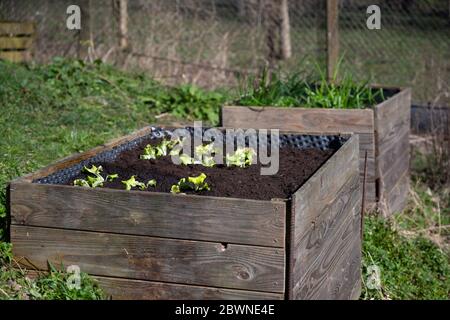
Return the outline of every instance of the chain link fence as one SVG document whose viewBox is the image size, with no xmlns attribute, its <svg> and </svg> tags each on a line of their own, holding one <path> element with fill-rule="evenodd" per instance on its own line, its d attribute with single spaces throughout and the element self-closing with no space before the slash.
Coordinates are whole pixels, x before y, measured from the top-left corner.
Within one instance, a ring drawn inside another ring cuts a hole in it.
<svg viewBox="0 0 450 320">
<path fill-rule="evenodd" d="M 0 0 L 0 20 L 35 21 L 37 25 L 37 35 L 34 50 L 34 59 L 39 62 L 47 62 L 55 56 L 76 57 L 80 45 L 79 32 L 66 29 L 67 7 L 72 4 L 90 5 L 92 44 L 89 59 L 100 58 L 110 63 L 118 64 L 127 69 L 146 70 L 150 75 L 167 83 L 191 82 L 203 86 L 223 86 L 236 85 L 237 76 L 257 72 L 266 66 L 275 64 L 284 71 L 325 69 L 327 47 L 326 36 L 326 0 L 127 0 L 129 48 L 119 54 L 118 41 L 118 23 L 114 16 L 112 0 L 69 1 L 65 0 Z M 339 5 L 339 51 L 342 62 L 340 72 L 350 72 L 355 78 L 392 86 L 413 86 L 413 99 L 421 104 L 447 105 L 450 99 L 450 0 L 340 0 Z M 368 5 L 377 4 L 381 10 L 381 30 L 369 30 L 366 25 Z M 274 3 L 288 10 L 282 21 L 271 15 Z M 271 37 L 279 26 L 284 25 L 284 38 Z M 284 58 L 274 47 L 278 41 L 286 41 L 283 45 Z"/>
</svg>

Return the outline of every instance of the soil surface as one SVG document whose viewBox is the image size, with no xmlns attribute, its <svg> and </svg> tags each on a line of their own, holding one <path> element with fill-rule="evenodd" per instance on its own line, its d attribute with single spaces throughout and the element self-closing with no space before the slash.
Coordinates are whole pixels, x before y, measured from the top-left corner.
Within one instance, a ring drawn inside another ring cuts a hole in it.
<svg viewBox="0 0 450 320">
<path fill-rule="evenodd" d="M 289 198 L 334 152 L 334 150 L 306 149 L 300 149 L 288 147 L 280 149 L 280 164 L 278 173 L 274 175 L 261 175 L 261 163 L 253 164 L 248 168 L 228 167 L 220 164 L 210 168 L 199 165 L 176 165 L 172 163 L 170 156 L 159 158 L 155 160 L 143 160 L 139 158 L 147 144 L 157 144 L 159 140 L 148 140 L 142 142 L 138 147 L 120 154 L 114 162 L 94 163 L 103 167 L 102 177 L 108 174 L 118 174 L 119 178 L 111 182 L 104 182 L 104 188 L 124 189 L 124 185 L 120 181 L 129 179 L 132 175 L 136 175 L 136 180 L 146 182 L 151 179 L 156 179 L 157 187 L 151 187 L 141 192 L 170 192 L 171 186 L 178 183 L 179 179 L 190 176 L 196 176 L 203 172 L 207 175 L 206 181 L 210 187 L 211 191 L 185 192 L 191 194 L 264 200 L 269 200 L 273 198 Z M 86 174 L 82 173 L 77 178 L 86 178 Z M 72 186 L 73 180 L 66 182 Z M 139 190 L 137 187 L 132 190 Z"/>
</svg>

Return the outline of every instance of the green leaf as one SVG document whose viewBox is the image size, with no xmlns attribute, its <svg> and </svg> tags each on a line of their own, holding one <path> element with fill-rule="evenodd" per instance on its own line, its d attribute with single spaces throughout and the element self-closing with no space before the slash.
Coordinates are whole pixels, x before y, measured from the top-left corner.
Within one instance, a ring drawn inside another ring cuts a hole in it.
<svg viewBox="0 0 450 320">
<path fill-rule="evenodd" d="M 181 191 L 178 185 L 172 185 L 171 188 L 170 192 L 173 193 L 180 193 Z"/>
<path fill-rule="evenodd" d="M 86 187 L 90 188 L 91 187 L 89 183 L 86 180 L 82 179 L 77 179 L 73 181 L 74 186 L 79 186 Z"/>
<path fill-rule="evenodd" d="M 107 175 L 107 181 L 112 181 L 118 178 L 120 176 L 117 174 L 109 174 L 111 175 Z"/>
<path fill-rule="evenodd" d="M 125 185 L 125 189 L 128 191 L 129 191 L 134 187 L 138 187 L 142 190 L 144 190 L 148 187 L 147 186 L 145 183 L 137 181 L 135 176 L 134 175 L 130 177 L 130 179 L 124 181 L 120 181 Z"/>
<path fill-rule="evenodd" d="M 158 182 L 154 179 L 152 179 L 147 182 L 147 187 L 156 187 L 157 183 Z"/>
<path fill-rule="evenodd" d="M 199 191 L 210 190 L 210 189 L 209 185 L 204 180 L 208 177 L 203 173 L 202 172 L 199 176 L 193 177 L 181 178 L 179 181 L 177 185 L 173 185 L 171 189 L 172 194 L 173 193 L 178 193 L 182 191 L 189 191 L 187 190 Z"/>
<path fill-rule="evenodd" d="M 253 155 L 257 155 L 253 148 L 238 148 L 233 155 L 231 155 L 227 154 L 226 158 L 226 162 L 227 166 L 235 166 L 244 168 L 250 166 L 252 163 L 253 159 Z"/>
<path fill-rule="evenodd" d="M 189 156 L 185 154 L 180 155 L 179 157 L 181 164 L 186 165 L 194 164 L 194 159 Z"/>
<path fill-rule="evenodd" d="M 151 145 L 147 145 L 144 149 L 144 154 L 140 156 L 140 159 L 149 160 L 158 158 L 157 157 L 157 152 L 156 148 Z"/>
<path fill-rule="evenodd" d="M 84 166 L 83 171 L 86 172 L 93 174 L 97 176 L 101 175 L 100 174 L 103 170 L 102 166 L 95 167 L 97 166 L 93 165 L 92 166 L 91 168 L 86 168 L 88 167 Z"/>
</svg>

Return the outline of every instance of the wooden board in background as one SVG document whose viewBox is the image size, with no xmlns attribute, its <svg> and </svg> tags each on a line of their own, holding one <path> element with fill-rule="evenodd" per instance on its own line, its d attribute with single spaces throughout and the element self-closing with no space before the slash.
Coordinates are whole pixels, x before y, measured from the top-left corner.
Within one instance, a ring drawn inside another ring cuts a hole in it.
<svg viewBox="0 0 450 320">
<path fill-rule="evenodd" d="M 33 22 L 16 22 L 0 21 L 0 36 L 9 36 L 14 35 L 12 36 L 23 35 L 30 35 L 34 34 L 35 31 L 35 27 Z"/>
<path fill-rule="evenodd" d="M 226 127 L 245 128 L 251 127 L 257 129 L 279 129 L 285 131 L 308 132 L 337 132 L 374 133 L 373 111 L 369 109 L 325 109 L 303 108 L 260 107 L 223 106 L 222 111 L 222 126 Z"/>
</svg>

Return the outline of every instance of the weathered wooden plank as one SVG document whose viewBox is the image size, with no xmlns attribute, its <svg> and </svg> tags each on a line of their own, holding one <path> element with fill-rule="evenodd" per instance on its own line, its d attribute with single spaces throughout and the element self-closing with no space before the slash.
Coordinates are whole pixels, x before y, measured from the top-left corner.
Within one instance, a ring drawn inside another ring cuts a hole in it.
<svg viewBox="0 0 450 320">
<path fill-rule="evenodd" d="M 340 261 L 340 264 L 335 267 L 335 272 L 339 272 L 340 269 L 342 273 L 341 278 L 329 278 L 328 292 L 333 292 L 332 300 L 341 300 L 358 299 L 361 293 L 361 254 L 362 256 L 361 240 L 358 236 L 348 241 L 353 242 L 349 247 L 348 255 L 343 255 Z"/>
<path fill-rule="evenodd" d="M 358 133 L 359 137 L 360 148 L 360 152 L 364 155 L 364 154 L 367 150 L 369 156 L 375 156 L 374 134 L 374 132 L 370 133 Z"/>
<path fill-rule="evenodd" d="M 375 167 L 376 167 L 375 163 L 375 159 L 372 157 L 368 157 L 367 160 L 367 179 L 366 181 L 370 182 L 374 182 L 375 181 L 377 177 L 375 173 L 376 172 Z M 359 161 L 360 174 L 362 178 L 364 175 L 364 168 L 366 164 L 366 162 L 364 156 L 360 156 Z"/>
<path fill-rule="evenodd" d="M 222 107 L 222 125 L 225 127 L 246 128 L 250 127 L 258 129 L 280 129 L 284 131 L 309 132 L 316 132 L 320 131 L 325 132 L 338 132 L 373 133 L 374 129 L 373 109 L 327 109 L 305 108 L 257 107 L 227 106 Z"/>
<path fill-rule="evenodd" d="M 407 203 L 409 190 L 410 186 L 409 172 L 407 170 L 399 179 L 397 183 L 387 194 L 380 203 L 381 212 L 385 214 L 389 213 L 391 214 L 395 213 L 400 212 L 404 209 Z"/>
<path fill-rule="evenodd" d="M 380 175 L 381 193 L 385 193 L 388 194 L 397 183 L 402 176 L 409 171 L 409 153 L 410 153 L 409 149 L 405 149 L 403 153 L 399 155 L 395 162 L 391 163 L 389 169 L 384 172 Z"/>
<path fill-rule="evenodd" d="M 405 163 L 409 163 L 409 152 L 410 148 L 409 139 L 409 135 L 410 131 L 408 127 L 404 127 L 397 134 L 390 142 L 379 147 L 379 153 L 377 157 L 377 161 L 379 173 L 380 176 L 384 176 L 399 158 L 406 155 L 406 158 L 401 158 Z"/>
<path fill-rule="evenodd" d="M 295 225 L 295 243 L 299 242 L 302 236 L 308 232 L 310 225 L 316 218 L 322 214 L 322 209 L 327 206 L 333 204 L 339 191 L 345 183 L 351 178 L 359 181 L 358 158 L 358 144 L 354 142 L 358 140 L 358 136 L 354 135 L 295 193 L 293 198 L 300 203 L 293 203 L 302 214 L 295 213 L 295 221 L 291 222 Z"/>
<path fill-rule="evenodd" d="M 366 180 L 365 195 L 365 201 L 366 205 L 369 204 L 375 203 L 377 200 L 376 194 L 377 196 L 376 187 L 376 182 L 367 182 Z M 363 183 L 363 179 L 364 178 L 360 177 L 360 181 L 361 187 L 362 189 Z"/>
<path fill-rule="evenodd" d="M 98 281 L 100 287 L 104 290 L 111 299 L 116 300 L 280 300 L 284 299 L 284 295 L 279 293 L 270 293 L 253 291 L 197 286 L 177 284 L 138 280 L 104 277 L 98 276 L 94 278 Z"/>
<path fill-rule="evenodd" d="M 282 293 L 284 292 L 285 263 L 284 250 L 277 248 L 256 247 L 230 244 L 226 246 L 220 243 L 192 241 L 101 233 L 13 225 L 10 229 L 14 255 L 26 266 L 30 263 L 41 270 L 47 270 L 47 260 L 56 265 L 78 265 L 82 271 L 98 276 L 106 276 L 155 281 L 249 290 Z"/>
<path fill-rule="evenodd" d="M 375 106 L 375 125 L 377 145 L 380 147 L 384 145 L 387 141 L 391 140 L 393 136 L 397 136 L 398 132 L 403 132 L 402 127 L 410 128 L 410 117 L 411 95 L 410 88 L 404 89 L 399 93 L 393 96 L 381 103 Z"/>
<path fill-rule="evenodd" d="M 105 293 L 108 299 L 115 300 L 283 300 L 285 295 L 278 293 L 230 289 L 193 285 L 189 285 L 140 280 L 99 276 L 91 276 Z M 48 272 L 26 269 L 26 276 L 32 279 L 36 279 L 41 275 Z"/>
<path fill-rule="evenodd" d="M 32 22 L 0 22 L 0 36 L 7 35 L 32 35 L 35 31 L 34 23 Z"/>
<path fill-rule="evenodd" d="M 27 49 L 31 47 L 32 43 L 32 38 L 30 37 L 1 37 L 0 35 L 0 49 Z"/>
<path fill-rule="evenodd" d="M 123 136 L 112 140 L 102 145 L 81 153 L 74 154 L 62 159 L 57 162 L 50 165 L 39 170 L 24 176 L 18 179 L 18 181 L 26 181 L 30 182 L 35 179 L 41 178 L 49 175 L 57 171 L 71 166 L 96 155 L 104 151 L 110 150 L 117 146 L 136 139 L 143 136 L 148 135 L 151 131 L 151 127 L 145 127 L 127 135 Z"/>
<path fill-rule="evenodd" d="M 200 196 L 191 195 L 187 196 L 164 193 L 116 190 L 104 188 L 92 189 L 71 186 L 15 182 L 10 185 L 11 213 L 12 224 L 70 229 L 84 230 L 185 239 L 279 247 L 284 247 L 286 204 L 281 201 L 266 201 Z"/>
<path fill-rule="evenodd" d="M 28 60 L 31 58 L 31 53 L 28 51 L 0 51 L 0 59 L 2 59 L 13 62 L 20 62 Z"/>
<path fill-rule="evenodd" d="M 309 221 L 308 230 L 303 234 L 299 236 L 299 241 L 295 243 L 293 254 L 297 262 L 297 267 L 293 273 L 293 298 L 298 299 L 319 299 L 350 298 L 352 289 L 356 280 L 354 276 L 349 277 L 356 272 L 346 268 L 361 269 L 355 251 L 355 246 L 360 247 L 360 231 L 361 191 L 358 179 L 355 175 L 345 183 L 344 187 L 340 190 L 332 204 L 323 206 L 321 212 L 316 212 L 313 220 Z M 305 218 L 303 214 L 307 207 L 301 203 L 306 203 L 304 196 L 294 201 L 299 207 L 294 210 Z M 339 287 L 346 287 L 348 292 L 342 292 Z"/>
<path fill-rule="evenodd" d="M 356 273 L 345 268 L 360 268 L 353 264 L 343 265 L 345 260 L 350 258 L 351 253 L 356 250 L 352 247 L 358 244 L 360 216 L 362 198 L 358 162 L 358 137 L 355 135 L 340 149 L 294 194 L 292 201 L 293 213 L 291 217 L 289 263 L 291 272 L 288 287 L 288 294 L 291 299 L 325 299 L 333 297 L 350 297 L 354 287 L 354 279 L 347 275 Z M 340 290 L 336 291 L 337 287 L 347 288 L 345 293 Z"/>
<path fill-rule="evenodd" d="M 395 203 L 398 211 L 402 209 L 398 205 L 406 203 L 405 183 L 402 183 L 398 190 L 394 193 L 391 192 L 395 186 L 399 183 L 399 179 L 409 170 L 409 142 L 410 122 L 411 90 L 408 88 L 402 90 L 398 93 L 375 107 L 375 133 L 376 147 L 377 175 L 379 178 L 379 208 L 381 213 L 385 216 L 392 214 L 390 207 L 390 203 Z M 393 199 L 396 197 L 405 197 L 402 199 Z"/>
</svg>

